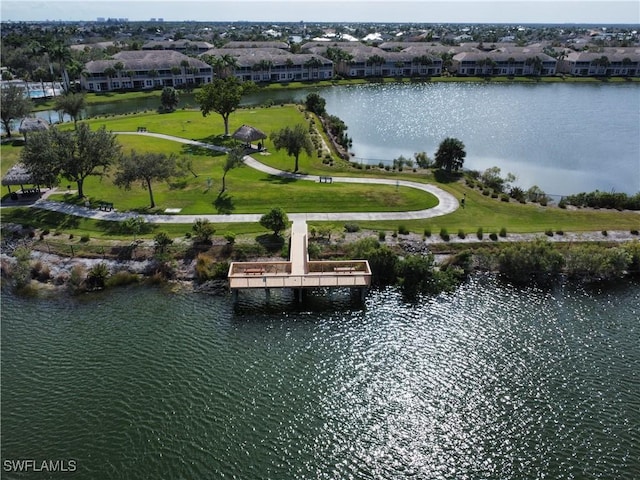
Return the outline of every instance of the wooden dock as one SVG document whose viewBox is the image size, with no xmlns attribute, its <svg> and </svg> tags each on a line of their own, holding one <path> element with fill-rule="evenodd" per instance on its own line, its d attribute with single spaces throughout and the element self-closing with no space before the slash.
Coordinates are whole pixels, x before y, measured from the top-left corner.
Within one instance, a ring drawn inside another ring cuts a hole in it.
<svg viewBox="0 0 640 480">
<path fill-rule="evenodd" d="M 248 289 L 263 289 L 268 293 L 270 289 L 277 289 L 290 288 L 296 290 L 300 300 L 303 289 L 324 288 L 348 288 L 359 289 L 363 297 L 371 282 L 371 273 L 368 261 L 364 260 L 330 261 L 310 261 L 308 255 L 308 240 L 307 225 L 305 221 L 294 221 L 291 230 L 290 256 L 289 261 L 257 262 L 235 262 L 231 263 L 228 274 L 229 286 L 236 299 L 239 290 Z"/>
</svg>

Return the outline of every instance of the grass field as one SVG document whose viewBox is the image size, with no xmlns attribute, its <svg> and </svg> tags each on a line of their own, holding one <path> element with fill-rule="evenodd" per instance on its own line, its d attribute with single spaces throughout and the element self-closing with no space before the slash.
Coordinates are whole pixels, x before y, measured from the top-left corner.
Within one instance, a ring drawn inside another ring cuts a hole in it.
<svg viewBox="0 0 640 480">
<path fill-rule="evenodd" d="M 153 189 L 158 212 L 168 208 L 181 208 L 183 214 L 234 213 L 265 213 L 270 207 L 280 206 L 287 212 L 313 212 L 396 211 L 428 208 L 436 203 L 434 197 L 414 189 L 338 183 L 321 184 L 305 181 L 290 181 L 268 176 L 244 166 L 233 170 L 227 174 L 227 193 L 219 197 L 224 154 L 161 139 L 132 135 L 119 135 L 118 139 L 125 153 L 132 150 L 171 153 L 191 160 L 195 174 L 187 173 L 182 177 L 154 184 Z M 416 234 L 429 229 L 435 234 L 445 227 L 453 236 L 460 230 L 473 235 L 481 226 L 486 234 L 505 228 L 511 233 L 542 232 L 546 230 L 587 231 L 640 229 L 640 214 L 632 212 L 578 210 L 571 211 L 531 204 L 507 203 L 487 197 L 459 182 L 438 184 L 429 171 L 386 172 L 377 168 L 361 169 L 334 157 L 333 166 L 326 165 L 315 154 L 310 157 L 303 153 L 300 158 L 300 171 L 313 174 L 384 177 L 436 184 L 460 198 L 466 194 L 466 208 L 449 215 L 433 219 L 402 222 L 359 222 L 362 228 L 396 230 L 401 223 Z M 204 141 L 219 145 L 229 145 L 234 141 L 223 137 L 224 128 L 221 117 L 216 113 L 204 118 L 198 110 L 181 110 L 170 114 L 142 113 L 88 120 L 93 129 L 103 126 L 111 131 L 136 131 L 139 126 L 145 126 L 147 131 Z M 37 227 L 79 234 L 85 231 L 93 237 L 114 237 L 115 229 L 105 223 L 25 209 L 2 209 L 2 221 L 27 224 Z M 266 108 L 239 109 L 230 116 L 230 132 L 244 124 L 250 124 L 269 134 L 285 126 L 309 122 L 299 106 L 275 106 Z M 85 192 L 92 200 L 113 202 L 119 211 L 131 210 L 148 213 L 149 197 L 147 191 L 135 184 L 128 192 L 114 187 L 110 176 L 91 177 L 85 181 Z M 270 140 L 265 140 L 268 155 L 255 155 L 259 161 L 282 170 L 291 170 L 295 161 L 283 152 L 276 152 Z M 18 161 L 22 147 L 4 143 L 0 150 L 2 175 Z M 229 230 L 239 233 L 264 232 L 259 225 L 231 225 L 217 226 L 218 232 Z M 162 231 L 183 236 L 189 225 L 162 225 Z M 59 128 L 72 129 L 74 124 L 64 124 Z M 342 230 L 343 224 L 334 224 L 335 230 Z M 64 194 L 54 198 L 65 202 Z M 61 191 L 69 183 L 63 180 Z"/>
</svg>

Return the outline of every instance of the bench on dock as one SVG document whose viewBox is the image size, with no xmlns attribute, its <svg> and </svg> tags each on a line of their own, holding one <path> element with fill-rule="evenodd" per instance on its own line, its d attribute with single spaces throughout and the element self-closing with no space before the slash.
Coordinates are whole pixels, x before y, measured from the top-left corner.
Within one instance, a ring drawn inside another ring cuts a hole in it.
<svg viewBox="0 0 640 480">
<path fill-rule="evenodd" d="M 332 183 L 332 177 L 324 176 L 320 176 L 319 179 L 319 183 Z"/>
<path fill-rule="evenodd" d="M 100 202 L 98 208 L 99 210 L 104 211 L 112 211 L 113 209 L 113 203 L 107 202 Z"/>
<path fill-rule="evenodd" d="M 262 274 L 266 273 L 266 270 L 263 268 L 248 268 L 243 271 L 243 273 L 248 274 Z"/>
<path fill-rule="evenodd" d="M 147 128 L 143 126 L 139 126 L 138 128 L 137 126 L 137 131 L 140 132 L 147 132 Z"/>
</svg>

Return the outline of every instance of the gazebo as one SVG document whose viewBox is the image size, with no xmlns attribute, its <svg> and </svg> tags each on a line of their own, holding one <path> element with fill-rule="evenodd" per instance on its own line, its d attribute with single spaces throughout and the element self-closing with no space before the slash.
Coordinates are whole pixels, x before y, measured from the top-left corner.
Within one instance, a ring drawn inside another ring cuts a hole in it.
<svg viewBox="0 0 640 480">
<path fill-rule="evenodd" d="M 232 134 L 232 138 L 243 141 L 249 148 L 252 142 L 262 140 L 267 138 L 267 135 L 258 129 L 254 127 L 247 125 L 242 125 Z M 260 151 L 262 146 L 260 142 L 257 146 Z"/>
<path fill-rule="evenodd" d="M 27 138 L 27 134 L 32 132 L 43 131 L 48 130 L 50 125 L 47 121 L 41 118 L 29 117 L 25 117 L 22 121 L 19 128 L 19 132 L 24 135 L 26 144 Z"/>
<path fill-rule="evenodd" d="M 27 170 L 24 164 L 19 163 L 12 166 L 3 178 L 1 182 L 3 186 L 7 186 L 9 192 L 12 196 L 13 199 L 17 199 L 17 193 L 11 191 L 11 185 L 19 185 L 22 193 L 27 195 L 40 194 L 40 186 L 34 183 L 32 174 Z M 24 185 L 32 185 L 32 188 L 24 188 Z"/>
</svg>

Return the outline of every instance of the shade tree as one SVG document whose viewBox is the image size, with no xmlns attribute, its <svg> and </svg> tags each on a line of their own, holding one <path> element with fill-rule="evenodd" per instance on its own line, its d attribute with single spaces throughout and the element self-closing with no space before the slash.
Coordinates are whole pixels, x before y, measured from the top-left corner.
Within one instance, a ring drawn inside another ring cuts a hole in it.
<svg viewBox="0 0 640 480">
<path fill-rule="evenodd" d="M 114 182 L 117 186 L 130 190 L 132 184 L 139 181 L 144 188 L 148 190 L 150 199 L 150 208 L 155 208 L 155 201 L 153 196 L 152 185 L 153 181 L 165 181 L 175 175 L 177 169 L 175 156 L 152 152 L 140 153 L 133 151 L 128 155 L 122 156 L 119 163 L 119 168 L 115 175 Z"/>
<path fill-rule="evenodd" d="M 297 124 L 293 127 L 285 127 L 278 131 L 272 133 L 270 137 L 277 152 L 282 149 L 286 150 L 287 155 L 295 157 L 294 173 L 299 170 L 299 156 L 304 150 L 310 157 L 313 152 L 313 143 L 307 129 L 301 124 Z"/>
</svg>

